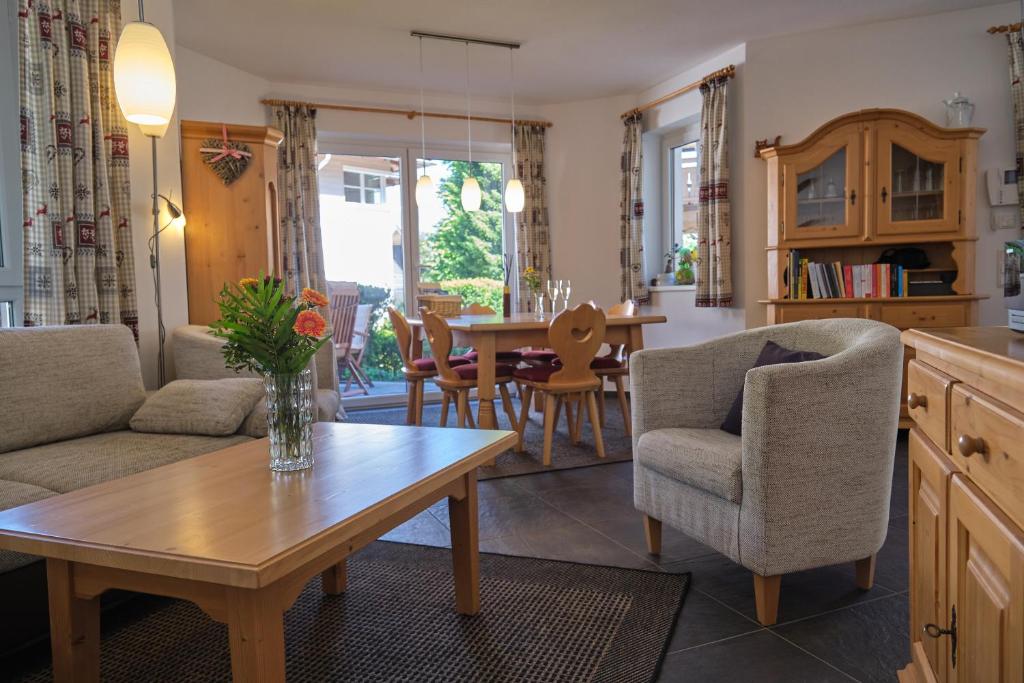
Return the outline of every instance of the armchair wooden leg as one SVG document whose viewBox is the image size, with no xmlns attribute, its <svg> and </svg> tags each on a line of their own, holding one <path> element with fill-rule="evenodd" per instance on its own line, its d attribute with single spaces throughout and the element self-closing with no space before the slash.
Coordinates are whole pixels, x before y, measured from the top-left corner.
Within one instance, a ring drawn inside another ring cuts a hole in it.
<svg viewBox="0 0 1024 683">
<path fill-rule="evenodd" d="M 548 392 L 545 397 L 544 412 L 544 431 L 543 454 L 543 466 L 550 467 L 551 463 L 552 441 L 557 418 L 556 411 L 556 403 L 555 396 Z"/>
<path fill-rule="evenodd" d="M 596 450 L 599 458 L 605 458 L 605 451 L 604 447 L 601 423 L 598 416 L 598 409 L 594 392 L 587 392 L 586 395 L 587 408 L 594 436 Z M 580 407 L 580 413 L 582 413 L 582 404 Z M 581 431 L 581 426 L 577 428 Z"/>
<path fill-rule="evenodd" d="M 451 396 L 450 392 L 444 391 L 443 393 L 440 419 L 439 424 L 443 427 L 447 426 Z"/>
<path fill-rule="evenodd" d="M 770 626 L 776 623 L 778 610 L 780 587 L 782 575 L 764 576 L 753 574 L 756 609 L 758 621 L 764 626 Z"/>
<path fill-rule="evenodd" d="M 863 590 L 867 590 L 872 589 L 876 564 L 876 555 L 872 555 L 868 557 L 855 562 L 856 573 L 856 583 L 857 587 Z"/>
<path fill-rule="evenodd" d="M 625 433 L 628 437 L 632 435 L 630 409 L 625 390 L 624 383 L 624 379 L 620 374 L 614 378 L 618 399 L 622 413 L 625 429 Z"/>
<path fill-rule="evenodd" d="M 662 525 L 661 521 L 648 515 L 644 515 L 643 520 L 644 529 L 646 542 L 649 554 L 660 555 L 661 551 L 662 529 Z"/>
</svg>

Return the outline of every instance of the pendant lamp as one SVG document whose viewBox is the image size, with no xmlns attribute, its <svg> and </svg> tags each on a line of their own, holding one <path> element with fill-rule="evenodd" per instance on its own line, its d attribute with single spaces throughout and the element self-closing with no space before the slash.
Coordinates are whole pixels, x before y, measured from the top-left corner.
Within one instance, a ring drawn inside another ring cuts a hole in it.
<svg viewBox="0 0 1024 683">
<path fill-rule="evenodd" d="M 466 79 L 468 148 L 469 174 L 464 179 L 461 191 L 461 200 L 464 210 L 471 212 L 479 211 L 481 204 L 481 190 L 478 182 L 472 174 L 472 140 L 471 117 L 470 72 L 469 52 L 470 46 L 466 41 Z"/>
<path fill-rule="evenodd" d="M 512 133 L 512 177 L 508 182 L 505 189 L 505 203 L 508 213 L 518 213 L 523 210 L 525 201 L 523 185 L 517 176 L 518 169 L 516 155 L 516 134 L 514 94 L 514 74 L 513 51 L 510 47 L 509 51 L 510 59 L 510 78 L 512 121 L 511 127 Z"/>
</svg>

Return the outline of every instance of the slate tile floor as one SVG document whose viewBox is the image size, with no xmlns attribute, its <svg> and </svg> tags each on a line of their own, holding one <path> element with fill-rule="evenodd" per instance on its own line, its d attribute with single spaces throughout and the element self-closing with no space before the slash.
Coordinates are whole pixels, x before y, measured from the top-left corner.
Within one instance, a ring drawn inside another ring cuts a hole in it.
<svg viewBox="0 0 1024 683">
<path fill-rule="evenodd" d="M 751 574 L 713 550 L 665 527 L 661 558 L 647 555 L 640 519 L 632 504 L 632 463 L 622 463 L 479 482 L 480 542 L 482 551 L 693 574 L 693 582 L 663 666 L 660 681 L 685 682 L 746 681 L 755 682 L 896 681 L 895 672 L 909 661 L 909 628 L 906 478 L 907 474 L 906 436 L 898 442 L 888 538 L 878 558 L 875 587 L 866 593 L 855 588 L 853 564 L 797 573 L 783 578 L 778 625 L 764 629 L 756 622 Z M 383 537 L 388 540 L 436 545 L 449 545 L 447 506 L 443 501 Z"/>
</svg>

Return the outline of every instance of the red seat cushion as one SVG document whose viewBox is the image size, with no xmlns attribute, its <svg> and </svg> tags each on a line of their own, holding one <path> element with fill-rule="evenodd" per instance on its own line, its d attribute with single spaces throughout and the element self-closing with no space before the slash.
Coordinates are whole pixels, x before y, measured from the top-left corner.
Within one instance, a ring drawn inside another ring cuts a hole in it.
<svg viewBox="0 0 1024 683">
<path fill-rule="evenodd" d="M 522 353 L 518 351 L 496 351 L 496 360 L 500 362 L 518 362 L 522 357 Z M 479 357 L 479 352 L 474 349 L 463 355 L 469 362 L 476 363 Z"/>
<path fill-rule="evenodd" d="M 618 369 L 623 367 L 623 363 L 620 361 L 610 357 L 604 356 L 600 356 L 594 358 L 590 365 L 591 369 Z"/>
<path fill-rule="evenodd" d="M 555 361 L 558 357 L 556 353 L 552 350 L 530 350 L 522 352 L 522 359 L 531 362 L 538 362 L 549 363 Z"/>
<path fill-rule="evenodd" d="M 421 358 L 412 360 L 413 365 L 420 371 L 436 371 L 436 365 L 433 358 Z M 448 360 L 450 366 L 453 367 L 465 365 L 471 362 L 462 356 L 450 356 Z"/>
<path fill-rule="evenodd" d="M 557 365 L 543 365 L 531 367 L 516 369 L 513 375 L 514 378 L 537 382 L 545 382 L 549 380 L 552 374 L 560 369 Z"/>
<path fill-rule="evenodd" d="M 475 363 L 458 365 L 457 367 L 453 366 L 453 370 L 458 374 L 461 379 L 468 380 L 475 380 L 478 376 L 479 365 Z M 511 364 L 499 363 L 495 367 L 495 374 L 496 378 L 509 377 L 513 375 L 514 368 Z"/>
</svg>

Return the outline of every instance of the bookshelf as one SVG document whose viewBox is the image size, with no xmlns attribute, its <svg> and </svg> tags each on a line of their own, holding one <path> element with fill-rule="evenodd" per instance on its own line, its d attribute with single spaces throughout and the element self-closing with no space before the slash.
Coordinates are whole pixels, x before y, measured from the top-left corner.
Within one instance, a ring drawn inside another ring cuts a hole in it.
<svg viewBox="0 0 1024 683">
<path fill-rule="evenodd" d="M 872 109 L 853 112 L 829 121 L 799 143 L 763 148 L 758 155 L 766 161 L 768 174 L 767 297 L 763 299 L 769 324 L 842 317 L 866 318 L 884 321 L 900 329 L 966 326 L 976 324 L 978 294 L 975 289 L 975 212 L 977 139 L 985 132 L 982 128 L 945 129 L 915 114 L 895 109 Z M 920 249 L 928 262 L 901 273 L 893 263 L 894 276 L 872 280 L 868 274 L 890 249 Z M 812 281 L 799 285 L 804 272 L 818 275 L 817 288 Z M 911 424 L 904 405 L 901 411 L 901 427 Z M 912 350 L 905 350 L 904 383 Z M 789 274 L 795 267 L 797 286 L 792 289 Z M 867 282 L 856 280 L 856 273 L 866 274 Z M 851 288 L 865 296 L 849 296 Z"/>
</svg>

